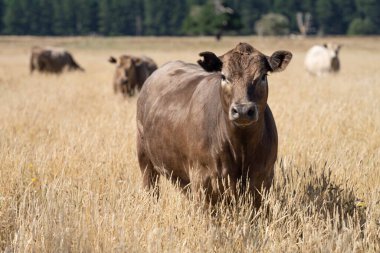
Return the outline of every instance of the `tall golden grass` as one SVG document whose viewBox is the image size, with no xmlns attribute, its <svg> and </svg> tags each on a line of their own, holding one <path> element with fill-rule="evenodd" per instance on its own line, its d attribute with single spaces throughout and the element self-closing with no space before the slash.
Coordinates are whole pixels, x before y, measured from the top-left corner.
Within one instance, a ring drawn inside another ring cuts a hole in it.
<svg viewBox="0 0 380 253">
<path fill-rule="evenodd" d="M 9 252 L 380 252 L 380 38 L 335 38 L 301 39 L 242 37 L 224 38 L 219 44 L 211 38 L 66 38 L 0 37 L 0 249 Z M 169 60 L 197 61 L 199 52 L 208 50 L 221 54 L 242 41 L 248 42 L 268 55 L 279 49 L 288 49 L 295 55 L 287 70 L 269 77 L 270 92 L 269 101 L 277 124 L 279 136 L 279 151 L 274 186 L 265 197 L 263 207 L 255 213 L 244 203 L 231 208 L 222 203 L 216 207 L 217 214 L 212 214 L 182 194 L 166 180 L 161 181 L 161 197 L 156 201 L 142 189 L 140 172 L 136 157 L 135 138 L 135 98 L 125 100 L 113 94 L 111 85 L 114 67 L 107 62 L 108 56 L 124 53 L 150 56 L 160 65 Z M 86 70 L 86 73 L 65 73 L 59 76 L 36 74 L 30 75 L 28 68 L 29 50 L 32 45 L 50 45 L 66 47 Z M 308 46 L 325 41 L 342 42 L 341 61 L 342 69 L 339 74 L 320 78 L 309 76 L 303 68 L 303 58 Z"/>
</svg>

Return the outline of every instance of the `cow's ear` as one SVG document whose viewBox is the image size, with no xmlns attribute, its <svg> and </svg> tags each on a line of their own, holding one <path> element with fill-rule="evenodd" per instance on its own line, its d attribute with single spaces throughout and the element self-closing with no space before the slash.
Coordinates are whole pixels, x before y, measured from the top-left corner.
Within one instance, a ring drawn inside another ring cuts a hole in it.
<svg viewBox="0 0 380 253">
<path fill-rule="evenodd" d="M 214 72 L 221 71 L 222 69 L 223 64 L 222 62 L 214 53 L 206 51 L 207 52 L 202 52 L 198 55 L 204 58 L 199 60 L 198 59 L 198 64 L 205 70 L 208 72 Z"/>
<path fill-rule="evenodd" d="M 284 70 L 292 59 L 292 53 L 291 53 L 287 51 L 275 51 L 268 59 L 268 60 L 270 67 L 270 72 L 279 72 Z"/>
<path fill-rule="evenodd" d="M 117 63 L 116 57 L 115 59 L 113 56 L 111 56 L 108 61 L 113 64 Z"/>
</svg>

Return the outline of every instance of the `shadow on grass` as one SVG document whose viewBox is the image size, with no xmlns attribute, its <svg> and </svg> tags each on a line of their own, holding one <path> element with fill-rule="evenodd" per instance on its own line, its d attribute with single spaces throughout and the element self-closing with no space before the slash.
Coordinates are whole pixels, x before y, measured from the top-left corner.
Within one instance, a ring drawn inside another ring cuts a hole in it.
<svg viewBox="0 0 380 253">
<path fill-rule="evenodd" d="M 290 169 L 291 165 L 285 166 L 282 160 L 279 163 L 280 170 L 277 171 L 277 180 L 273 186 L 273 190 L 276 200 L 280 202 L 281 207 L 288 210 L 288 215 L 292 216 L 297 213 L 301 212 L 303 216 L 310 217 L 317 216 L 319 219 L 329 221 L 335 228 L 340 229 L 346 224 L 353 223 L 359 225 L 362 231 L 364 229 L 366 221 L 365 203 L 355 194 L 355 188 L 348 180 L 343 183 L 338 183 L 332 176 L 332 170 L 328 166 L 326 162 L 322 168 L 312 164 L 306 169 Z M 270 209 L 268 213 L 270 217 Z"/>
</svg>

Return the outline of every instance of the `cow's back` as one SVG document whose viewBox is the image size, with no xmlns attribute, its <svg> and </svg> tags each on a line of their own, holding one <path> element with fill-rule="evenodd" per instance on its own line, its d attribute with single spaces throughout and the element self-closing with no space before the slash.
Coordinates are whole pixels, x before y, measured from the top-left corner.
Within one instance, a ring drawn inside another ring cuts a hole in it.
<svg viewBox="0 0 380 253">
<path fill-rule="evenodd" d="M 146 81 L 138 99 L 137 106 L 142 110 L 138 112 L 138 116 L 144 117 L 145 113 L 150 112 L 154 102 L 154 110 L 168 106 L 167 112 L 173 109 L 179 110 L 184 109 L 189 105 L 185 101 L 189 102 L 195 90 L 200 83 L 199 81 L 210 75 L 198 66 L 194 64 L 187 64 L 180 61 L 173 61 L 175 62 L 170 62 L 157 69 Z M 169 106 L 177 104 L 176 108 Z"/>
<path fill-rule="evenodd" d="M 198 154 L 193 153 L 200 150 L 202 145 L 207 145 L 206 141 L 209 134 L 204 126 L 209 124 L 209 130 L 216 121 L 211 118 L 206 119 L 207 115 L 214 118 L 216 114 L 209 111 L 214 109 L 212 103 L 220 100 L 212 98 L 219 95 L 218 90 L 218 85 L 214 74 L 207 73 L 197 65 L 175 61 L 177 62 L 170 62 L 158 69 L 147 79 L 142 89 L 137 102 L 137 114 L 138 142 L 149 155 L 150 159 L 156 167 L 164 166 L 172 173 L 177 174 L 183 178 L 188 178 L 180 168 L 194 160 L 195 155 L 200 161 L 202 153 Z M 205 153 L 205 157 L 209 155 Z"/>
<path fill-rule="evenodd" d="M 40 55 L 40 61 L 43 63 L 44 67 L 45 65 L 44 70 L 48 72 L 58 73 L 62 71 L 66 64 L 69 59 L 69 55 L 68 54 L 65 50 L 61 49 L 51 48 L 53 47 L 48 47 L 44 49 Z"/>
<path fill-rule="evenodd" d="M 330 57 L 326 48 L 322 46 L 316 45 L 309 49 L 305 57 L 305 66 L 308 71 L 313 74 L 317 74 L 318 75 L 329 71 L 331 66 L 330 61 Z"/>
</svg>

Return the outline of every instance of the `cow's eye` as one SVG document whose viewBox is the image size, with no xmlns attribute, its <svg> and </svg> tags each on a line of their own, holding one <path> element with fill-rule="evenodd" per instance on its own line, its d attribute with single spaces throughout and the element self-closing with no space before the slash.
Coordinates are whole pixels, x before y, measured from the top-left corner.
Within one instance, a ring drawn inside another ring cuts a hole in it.
<svg viewBox="0 0 380 253">
<path fill-rule="evenodd" d="M 221 74 L 221 84 L 223 87 L 228 86 L 232 85 L 231 84 L 230 82 L 224 74 Z"/>
<path fill-rule="evenodd" d="M 258 79 L 258 83 L 264 85 L 267 83 L 267 78 L 268 74 L 264 74 Z"/>
</svg>

